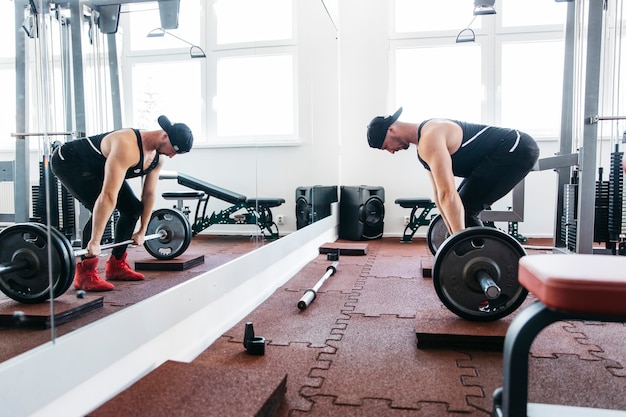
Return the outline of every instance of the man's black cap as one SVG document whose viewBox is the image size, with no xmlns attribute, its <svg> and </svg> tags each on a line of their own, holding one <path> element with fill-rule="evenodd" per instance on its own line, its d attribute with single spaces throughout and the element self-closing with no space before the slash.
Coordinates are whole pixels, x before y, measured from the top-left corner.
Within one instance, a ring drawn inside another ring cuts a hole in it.
<svg viewBox="0 0 626 417">
<path fill-rule="evenodd" d="M 393 124 L 397 120 L 401 114 L 403 109 L 401 106 L 393 115 L 389 116 L 378 116 L 371 120 L 368 126 L 367 131 L 367 136 L 368 142 L 370 147 L 374 148 L 381 149 L 387 133 L 389 126 Z"/>
<path fill-rule="evenodd" d="M 170 142 L 177 153 L 185 153 L 191 150 L 193 143 L 193 135 L 189 127 L 183 123 L 178 123 L 172 124 L 166 116 L 163 115 L 158 118 L 158 122 L 162 129 L 168 134 Z"/>
</svg>

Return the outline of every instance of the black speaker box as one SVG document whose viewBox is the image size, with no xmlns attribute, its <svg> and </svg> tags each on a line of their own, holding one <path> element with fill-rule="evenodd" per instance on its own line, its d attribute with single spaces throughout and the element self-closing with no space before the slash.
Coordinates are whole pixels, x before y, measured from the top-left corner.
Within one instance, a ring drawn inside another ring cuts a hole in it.
<svg viewBox="0 0 626 417">
<path fill-rule="evenodd" d="M 331 203 L 338 201 L 338 197 L 337 186 L 326 186 L 317 185 L 313 186 L 301 186 L 296 188 L 296 216 L 297 230 L 312 223 L 328 216 L 331 214 Z"/>
<path fill-rule="evenodd" d="M 383 234 L 384 224 L 384 188 L 379 186 L 366 186 L 341 186 L 340 207 L 340 212 L 339 237 L 343 239 L 352 240 L 368 240 L 381 238 Z"/>
</svg>

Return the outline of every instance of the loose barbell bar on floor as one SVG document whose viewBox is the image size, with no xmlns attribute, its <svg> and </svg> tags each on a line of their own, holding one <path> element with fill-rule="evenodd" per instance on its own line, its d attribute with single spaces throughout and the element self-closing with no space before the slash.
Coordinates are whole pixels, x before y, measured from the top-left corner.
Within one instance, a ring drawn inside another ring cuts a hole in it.
<svg viewBox="0 0 626 417">
<path fill-rule="evenodd" d="M 320 279 L 313 288 L 307 289 L 297 304 L 298 309 L 303 310 L 307 308 L 313 301 L 316 297 L 318 291 L 324 283 L 328 278 L 336 273 L 338 266 L 338 262 L 334 262 L 328 266 L 325 274 Z"/>
</svg>

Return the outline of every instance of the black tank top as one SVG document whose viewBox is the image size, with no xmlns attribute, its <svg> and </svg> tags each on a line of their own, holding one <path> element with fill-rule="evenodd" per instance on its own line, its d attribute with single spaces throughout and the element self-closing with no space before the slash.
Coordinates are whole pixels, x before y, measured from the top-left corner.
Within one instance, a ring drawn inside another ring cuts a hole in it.
<svg viewBox="0 0 626 417">
<path fill-rule="evenodd" d="M 451 120 L 462 128 L 463 135 L 461 145 L 457 151 L 451 155 L 453 174 L 458 177 L 468 177 L 474 168 L 482 158 L 495 152 L 511 152 L 515 150 L 520 138 L 520 134 L 517 130 Z M 430 167 L 420 156 L 418 151 L 418 158 L 424 167 L 430 171 Z M 431 119 L 422 122 L 418 128 L 418 144 L 420 139 L 422 126 Z"/>
<path fill-rule="evenodd" d="M 104 137 L 113 132 L 109 132 L 71 141 L 64 144 L 61 150 L 64 159 L 80 165 L 86 171 L 103 173 L 106 160 L 105 156 L 101 153 L 101 143 Z M 153 170 L 157 165 L 159 161 L 159 156 L 158 152 L 149 167 L 145 170 L 143 169 L 144 159 L 143 148 L 139 129 L 132 129 L 135 133 L 139 150 L 140 158 L 139 163 L 128 169 L 125 176 L 126 179 L 144 176 Z"/>
</svg>

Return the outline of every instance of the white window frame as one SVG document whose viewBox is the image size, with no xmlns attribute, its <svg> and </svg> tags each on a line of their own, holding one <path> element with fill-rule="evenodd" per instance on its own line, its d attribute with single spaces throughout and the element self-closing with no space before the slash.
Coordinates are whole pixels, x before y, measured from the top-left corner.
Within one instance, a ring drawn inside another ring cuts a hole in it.
<svg viewBox="0 0 626 417">
<path fill-rule="evenodd" d="M 489 16 L 477 17 L 471 27 L 475 33 L 475 42 L 481 45 L 482 53 L 482 82 L 485 93 L 483 99 L 481 120 L 475 121 L 490 124 L 500 125 L 501 117 L 501 95 L 500 97 L 502 45 L 507 42 L 515 42 L 564 39 L 564 25 L 549 25 L 502 27 L 502 16 L 497 14 Z M 394 92 L 396 88 L 394 56 L 397 49 L 411 47 L 419 48 L 425 47 L 454 45 L 456 38 L 462 27 L 457 31 L 444 30 L 439 32 L 432 31 L 416 32 L 396 32 L 394 19 L 395 13 L 395 1 L 391 0 L 389 35 L 389 71 L 390 77 L 389 102 L 394 104 L 392 108 L 397 107 L 403 103 L 396 103 L 396 98 Z M 556 130 L 547 134 L 541 132 L 537 140 L 558 140 L 560 133 L 560 120 L 555 123 Z M 471 10 L 468 10 L 468 23 L 472 20 Z"/>
</svg>

